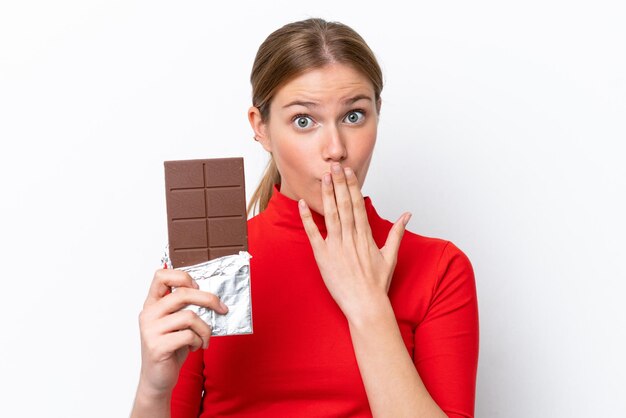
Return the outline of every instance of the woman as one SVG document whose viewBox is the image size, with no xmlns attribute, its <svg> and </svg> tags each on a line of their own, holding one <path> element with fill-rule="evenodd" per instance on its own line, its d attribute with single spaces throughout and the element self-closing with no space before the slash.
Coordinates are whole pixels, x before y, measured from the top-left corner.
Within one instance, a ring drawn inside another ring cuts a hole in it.
<svg viewBox="0 0 626 418">
<path fill-rule="evenodd" d="M 248 221 L 254 325 L 253 335 L 218 338 L 210 340 L 210 328 L 195 315 L 178 309 L 190 303 L 202 305 L 222 314 L 228 311 L 216 296 L 200 291 L 187 274 L 172 270 L 157 270 L 140 318 L 142 341 L 142 371 L 132 416 L 177 417 L 229 415 L 242 416 L 382 416 L 399 417 L 472 416 L 478 351 L 478 321 L 474 277 L 468 258 L 451 243 L 403 231 L 411 215 L 405 212 L 394 225 L 378 216 L 370 199 L 360 195 L 375 145 L 381 101 L 382 75 L 373 53 L 359 35 L 345 25 L 312 19 L 284 26 L 269 36 L 260 47 L 252 70 L 253 104 L 248 114 L 256 139 L 273 157 L 249 208 L 258 206 L 261 213 Z M 169 295 L 171 286 L 183 288 Z"/>
</svg>

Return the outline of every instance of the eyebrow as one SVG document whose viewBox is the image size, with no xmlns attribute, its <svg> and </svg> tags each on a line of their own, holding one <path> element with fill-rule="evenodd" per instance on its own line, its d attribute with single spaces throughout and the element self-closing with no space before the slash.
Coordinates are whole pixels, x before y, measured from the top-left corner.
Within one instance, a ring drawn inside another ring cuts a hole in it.
<svg viewBox="0 0 626 418">
<path fill-rule="evenodd" d="M 315 108 L 319 106 L 319 104 L 315 102 L 309 101 L 295 100 L 282 107 L 286 108 L 297 105 L 311 108 Z M 360 94 L 353 97 L 343 100 L 343 103 L 349 105 L 354 103 L 360 100 L 365 100 L 372 101 L 371 96 Z"/>
</svg>

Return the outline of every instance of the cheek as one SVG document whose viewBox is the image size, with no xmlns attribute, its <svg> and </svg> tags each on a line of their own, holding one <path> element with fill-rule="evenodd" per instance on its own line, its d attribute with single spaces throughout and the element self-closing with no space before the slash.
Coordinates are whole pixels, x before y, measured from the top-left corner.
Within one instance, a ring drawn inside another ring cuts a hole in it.
<svg viewBox="0 0 626 418">
<path fill-rule="evenodd" d="M 353 149 L 354 162 L 360 166 L 368 166 L 371 159 L 376 141 L 376 131 L 361 135 L 357 138 L 355 138 Z"/>
<path fill-rule="evenodd" d="M 373 153 L 376 140 L 376 131 L 374 131 L 359 137 L 353 150 L 354 155 L 353 164 L 356 166 L 352 167 L 357 171 L 360 186 L 362 187 L 364 183 Z"/>
<path fill-rule="evenodd" d="M 279 169 L 284 176 L 287 173 L 292 172 L 301 165 L 301 160 L 303 152 L 298 146 L 285 142 L 274 148 L 273 155 Z"/>
<path fill-rule="evenodd" d="M 310 177 L 316 173 L 315 165 L 318 157 L 315 148 L 314 150 L 315 142 L 310 138 L 300 137 L 286 134 L 274 143 L 273 152 L 273 156 L 284 182 L 290 183 L 294 187 L 299 187 L 310 180 Z"/>
<path fill-rule="evenodd" d="M 276 121 L 272 120 L 269 127 L 269 141 L 271 144 L 271 152 L 281 174 L 283 174 L 284 170 L 291 166 L 293 162 L 293 158 L 297 157 L 297 148 L 291 140 L 288 129 L 280 125 L 280 121 Z"/>
</svg>

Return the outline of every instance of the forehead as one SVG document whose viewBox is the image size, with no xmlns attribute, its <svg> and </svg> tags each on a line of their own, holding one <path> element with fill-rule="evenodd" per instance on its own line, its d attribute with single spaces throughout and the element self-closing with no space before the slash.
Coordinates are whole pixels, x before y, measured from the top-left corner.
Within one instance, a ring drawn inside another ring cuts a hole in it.
<svg viewBox="0 0 626 418">
<path fill-rule="evenodd" d="M 295 98 L 304 99 L 308 99 L 316 101 L 341 101 L 352 96 L 359 95 L 366 95 L 374 99 L 374 87 L 371 81 L 361 72 L 356 70 L 350 66 L 343 64 L 333 64 L 310 70 L 303 73 L 297 76 L 286 83 L 278 90 L 274 98 L 275 101 L 281 103 Z"/>
</svg>

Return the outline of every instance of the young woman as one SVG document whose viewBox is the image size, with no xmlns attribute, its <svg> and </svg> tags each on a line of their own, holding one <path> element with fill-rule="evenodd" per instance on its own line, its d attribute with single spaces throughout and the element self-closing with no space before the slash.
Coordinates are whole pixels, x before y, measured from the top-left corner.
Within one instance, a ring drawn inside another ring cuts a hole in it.
<svg viewBox="0 0 626 418">
<path fill-rule="evenodd" d="M 450 242 L 404 232 L 411 214 L 405 213 L 393 224 L 381 218 L 361 192 L 376 141 L 378 118 L 381 106 L 382 75 L 373 53 L 359 35 L 345 25 L 310 19 L 286 25 L 270 35 L 260 47 L 252 71 L 253 105 L 247 113 L 257 141 L 271 154 L 270 164 L 249 208 L 259 207 L 260 213 L 248 221 L 252 285 L 254 334 L 210 339 L 210 328 L 193 313 L 178 310 L 189 303 L 206 306 L 222 314 L 228 311 L 216 296 L 200 291 L 188 275 L 176 270 L 157 270 L 140 318 L 142 345 L 142 369 L 133 412 L 134 417 L 262 416 L 273 417 L 318 416 L 473 417 L 478 347 L 478 313 L 473 271 L 467 257 Z M 173 294 L 167 291 L 173 286 L 182 288 Z"/>
</svg>

